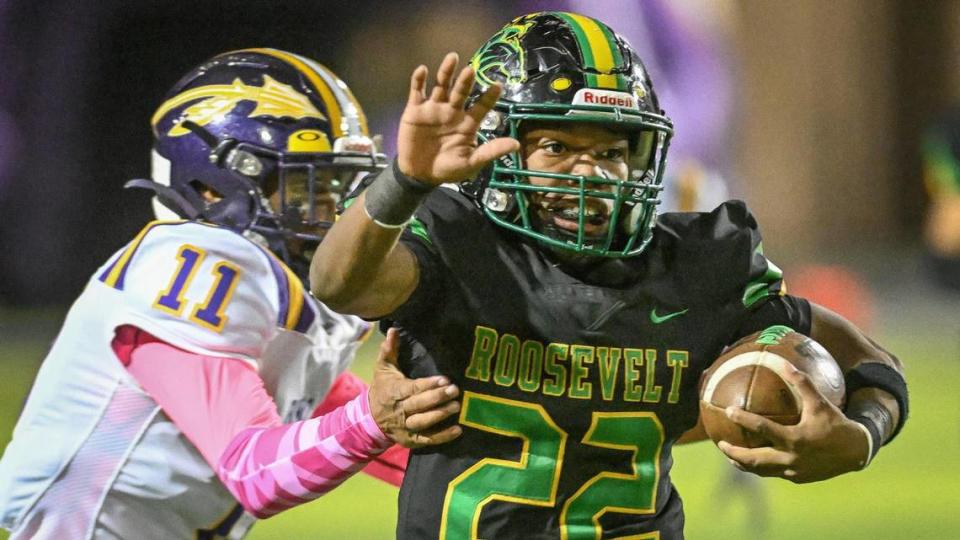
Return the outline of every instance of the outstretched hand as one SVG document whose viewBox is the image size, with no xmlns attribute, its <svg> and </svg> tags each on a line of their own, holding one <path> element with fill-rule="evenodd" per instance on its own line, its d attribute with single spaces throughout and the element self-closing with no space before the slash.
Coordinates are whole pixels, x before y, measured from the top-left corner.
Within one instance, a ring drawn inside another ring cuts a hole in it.
<svg viewBox="0 0 960 540">
<path fill-rule="evenodd" d="M 401 173 L 425 183 L 436 185 L 447 182 L 459 182 L 471 179 L 489 162 L 519 148 L 519 142 L 511 138 L 497 138 L 478 146 L 476 136 L 481 120 L 494 106 L 501 92 L 501 86 L 493 85 L 486 89 L 469 109 L 464 108 L 474 84 L 475 75 L 471 67 L 464 67 L 453 81 L 459 58 L 456 53 L 448 53 L 438 69 L 434 88 L 428 95 L 426 89 L 428 69 L 422 65 L 415 69 L 411 78 L 409 98 L 401 119 L 398 136 L 398 163 Z"/>
<path fill-rule="evenodd" d="M 392 327 L 381 345 L 369 394 L 370 408 L 375 420 L 383 432 L 396 443 L 409 448 L 446 443 L 458 437 L 463 430 L 460 426 L 454 425 L 443 428 L 436 425 L 460 411 L 460 403 L 454 399 L 459 395 L 459 389 L 443 376 L 408 379 L 399 369 L 397 361 L 398 347 L 398 333 Z"/>
<path fill-rule="evenodd" d="M 728 408 L 727 413 L 730 419 L 747 430 L 771 441 L 770 447 L 750 448 L 738 447 L 723 441 L 718 442 L 719 449 L 740 469 L 762 476 L 782 477 L 795 483 L 806 483 L 827 479 L 844 473 L 862 469 L 867 464 L 869 445 L 867 433 L 822 395 L 806 375 L 789 364 L 784 375 L 786 381 L 797 388 L 803 402 L 800 421 L 795 425 L 783 425 L 735 407 Z"/>
</svg>

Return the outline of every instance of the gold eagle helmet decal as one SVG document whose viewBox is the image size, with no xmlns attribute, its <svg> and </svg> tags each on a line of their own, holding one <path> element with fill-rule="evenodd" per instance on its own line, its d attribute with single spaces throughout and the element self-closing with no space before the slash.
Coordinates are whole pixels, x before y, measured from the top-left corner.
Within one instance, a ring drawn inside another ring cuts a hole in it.
<svg viewBox="0 0 960 540">
<path fill-rule="evenodd" d="M 156 130 L 157 124 L 162 117 L 175 108 L 199 99 L 200 101 L 184 109 L 166 135 L 175 137 L 184 135 L 191 132 L 182 126 L 182 121 L 189 120 L 202 126 L 232 111 L 240 101 L 247 100 L 256 102 L 255 109 L 247 117 L 264 116 L 302 118 L 316 118 L 322 120 L 327 119 L 314 105 L 307 96 L 299 92 L 289 85 L 279 82 L 267 75 L 263 75 L 263 86 L 246 85 L 238 78 L 229 85 L 210 85 L 193 88 L 183 92 L 166 101 L 160 106 L 151 119 L 151 124 Z"/>
</svg>

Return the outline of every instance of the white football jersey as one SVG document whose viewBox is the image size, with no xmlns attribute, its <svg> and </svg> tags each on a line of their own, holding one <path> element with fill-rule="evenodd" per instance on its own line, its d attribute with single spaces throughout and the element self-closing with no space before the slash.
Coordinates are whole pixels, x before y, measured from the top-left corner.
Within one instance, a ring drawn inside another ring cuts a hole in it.
<svg viewBox="0 0 960 540">
<path fill-rule="evenodd" d="M 40 369 L 26 405 L 0 462 L 0 525 L 12 531 L 12 538 L 240 538 L 254 519 L 245 513 L 196 449 L 127 372 L 110 347 L 116 326 L 134 325 L 177 347 L 200 354 L 241 359 L 258 369 L 285 422 L 307 418 L 349 362 L 370 326 L 358 318 L 334 313 L 311 298 L 300 281 L 276 256 L 235 232 L 211 225 L 184 221 L 154 221 L 96 272 L 69 312 L 58 337 Z"/>
</svg>

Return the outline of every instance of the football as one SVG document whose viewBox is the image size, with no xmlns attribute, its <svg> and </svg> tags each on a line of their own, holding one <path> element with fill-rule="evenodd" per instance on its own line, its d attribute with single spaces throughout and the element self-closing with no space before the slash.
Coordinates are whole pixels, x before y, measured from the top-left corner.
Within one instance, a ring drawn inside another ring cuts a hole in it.
<svg viewBox="0 0 960 540">
<path fill-rule="evenodd" d="M 809 377 L 817 389 L 833 404 L 842 408 L 845 395 L 845 387 L 842 372 L 829 352 L 816 341 L 785 326 L 774 326 L 745 337 L 727 349 L 704 374 L 701 390 L 700 410 L 702 423 L 708 436 L 715 442 L 723 440 L 738 446 L 753 448 L 770 445 L 769 441 L 740 427 L 726 416 L 725 408 L 735 406 L 785 425 L 792 425 L 799 422 L 802 409 L 802 401 L 797 389 L 783 379 L 784 363 L 790 363 Z"/>
</svg>

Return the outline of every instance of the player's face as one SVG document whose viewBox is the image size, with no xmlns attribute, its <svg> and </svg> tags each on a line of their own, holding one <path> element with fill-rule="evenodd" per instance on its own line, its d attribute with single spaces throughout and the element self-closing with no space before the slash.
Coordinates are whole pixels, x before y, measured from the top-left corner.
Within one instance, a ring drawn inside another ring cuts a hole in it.
<svg viewBox="0 0 960 540">
<path fill-rule="evenodd" d="M 297 233 L 310 235 L 322 238 L 336 217 L 336 206 L 341 188 L 341 182 L 346 181 L 344 172 L 328 168 L 315 168 L 312 194 L 308 169 L 288 169 L 283 172 L 284 184 L 283 192 L 279 188 L 279 183 L 276 179 L 269 181 L 267 187 L 272 193 L 269 197 L 271 207 L 287 229 Z M 294 237 L 287 240 L 287 246 L 293 255 L 303 255 L 315 247 L 315 241 L 309 241 Z"/>
<path fill-rule="evenodd" d="M 309 178 L 309 173 L 305 170 L 284 171 L 284 188 L 282 193 L 278 186 L 270 197 L 271 206 L 278 215 L 299 215 L 299 221 L 307 223 L 330 222 L 334 220 L 337 200 L 333 190 L 339 186 L 339 179 L 332 170 L 326 169 L 315 170 L 312 194 Z M 297 232 L 314 234 L 323 232 L 314 227 L 305 224 Z"/>
<path fill-rule="evenodd" d="M 521 148 L 527 169 L 554 173 L 622 180 L 627 179 L 629 172 L 630 147 L 628 135 L 601 125 L 579 122 L 562 123 L 539 123 L 531 126 L 521 134 Z M 541 224 L 574 234 L 579 230 L 579 199 L 577 195 L 553 193 L 531 195 L 531 200 Z M 598 237 L 605 234 L 610 226 L 610 218 L 613 207 L 613 200 L 588 197 L 586 203 L 587 214 L 584 225 L 584 234 L 589 237 Z M 530 184 L 553 187 L 565 184 L 576 186 L 574 181 L 543 177 L 530 177 Z M 595 184 L 591 189 L 613 191 L 614 185 Z"/>
</svg>

